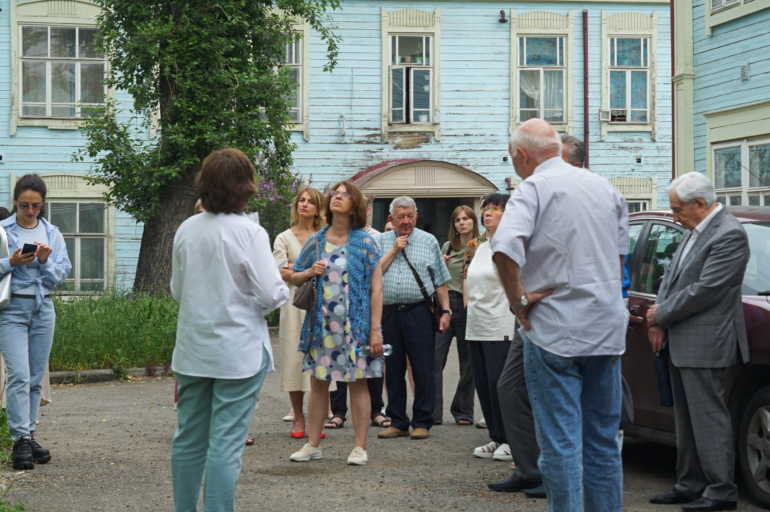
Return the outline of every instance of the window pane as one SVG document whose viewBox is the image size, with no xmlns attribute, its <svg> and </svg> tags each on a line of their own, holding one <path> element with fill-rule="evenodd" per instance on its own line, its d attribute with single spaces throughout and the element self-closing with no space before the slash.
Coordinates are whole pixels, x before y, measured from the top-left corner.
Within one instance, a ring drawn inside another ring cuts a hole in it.
<svg viewBox="0 0 770 512">
<path fill-rule="evenodd" d="M 610 66 L 614 66 L 615 64 L 615 38 L 610 38 L 610 45 L 609 43 L 610 51 Z"/>
<path fill-rule="evenodd" d="M 68 257 L 74 266 L 76 255 L 76 238 L 72 237 L 64 237 L 66 247 L 67 251 Z M 70 274 L 71 278 L 75 276 L 74 267 Z"/>
<path fill-rule="evenodd" d="M 748 237 L 750 256 L 743 279 L 742 294 L 747 295 L 755 295 L 758 293 L 770 290 L 770 268 L 767 264 L 770 259 L 770 224 L 764 222 L 758 223 L 747 223 L 743 225 Z"/>
<path fill-rule="evenodd" d="M 426 70 L 414 69 L 412 73 L 413 81 L 413 109 L 431 109 L 430 98 L 430 71 Z"/>
<path fill-rule="evenodd" d="M 647 112 L 645 111 L 631 111 L 630 116 L 630 122 L 647 122 Z"/>
<path fill-rule="evenodd" d="M 48 57 L 48 27 L 22 27 L 22 56 L 31 57 Z"/>
<path fill-rule="evenodd" d="M 84 103 L 100 103 L 104 102 L 104 87 L 103 83 L 105 68 L 104 63 L 82 63 L 80 75 L 81 83 L 81 96 L 80 101 Z"/>
<path fill-rule="evenodd" d="M 722 0 L 713 0 L 711 1 L 712 9 L 722 6 Z"/>
<path fill-rule="evenodd" d="M 76 103 L 75 72 L 75 63 L 51 63 L 51 64 L 51 71 L 52 75 L 51 82 L 51 101 L 54 103 Z"/>
<path fill-rule="evenodd" d="M 75 281 L 73 279 L 69 279 L 59 286 L 60 290 L 72 292 L 76 291 Z"/>
<path fill-rule="evenodd" d="M 427 35 L 424 39 L 424 49 L 425 59 L 424 64 L 428 65 L 429 63 L 430 65 L 430 44 L 431 38 Z"/>
<path fill-rule="evenodd" d="M 520 70 L 520 108 L 540 108 L 540 71 L 536 70 Z"/>
<path fill-rule="evenodd" d="M 87 279 L 104 279 L 104 258 L 105 238 L 83 238 L 80 240 L 81 248 L 80 276 L 81 281 Z"/>
<path fill-rule="evenodd" d="M 559 44 L 559 64 L 560 66 L 564 66 L 565 64 L 564 47 L 564 38 L 558 38 Z"/>
<path fill-rule="evenodd" d="M 758 195 L 753 195 L 748 197 L 749 201 L 749 206 L 759 206 L 760 204 L 760 196 Z"/>
<path fill-rule="evenodd" d="M 392 99 L 392 109 L 402 109 L 404 106 L 404 69 L 392 69 L 392 91 L 391 95 Z M 394 110 L 394 121 L 396 113 Z M 404 120 L 402 118 L 398 120 Z"/>
<path fill-rule="evenodd" d="M 67 106 L 57 105 L 52 105 L 51 110 L 51 117 L 76 117 L 76 105 Z"/>
<path fill-rule="evenodd" d="M 714 155 L 715 160 L 714 164 L 715 184 L 715 188 L 718 189 L 741 187 L 741 147 L 729 147 L 715 150 Z"/>
<path fill-rule="evenodd" d="M 564 122 L 563 110 L 544 110 L 544 120 L 550 123 Z"/>
<path fill-rule="evenodd" d="M 104 291 L 104 280 L 88 280 L 86 281 L 81 281 L 81 291 L 91 291 L 95 292 Z"/>
<path fill-rule="evenodd" d="M 404 120 L 404 115 L 403 110 L 393 110 L 393 122 L 403 122 Z"/>
<path fill-rule="evenodd" d="M 301 122 L 300 121 L 300 110 L 298 109 L 292 109 L 290 112 L 290 122 L 297 123 Z"/>
<path fill-rule="evenodd" d="M 558 38 L 540 38 L 528 37 L 526 43 L 526 64 L 537 66 L 558 66 Z"/>
<path fill-rule="evenodd" d="M 729 199 L 729 204 L 732 206 L 740 206 L 741 204 L 741 196 L 731 196 Z"/>
<path fill-rule="evenodd" d="M 726 198 L 724 197 L 718 196 L 717 198 L 717 202 L 723 204 L 721 205 L 726 205 Z"/>
<path fill-rule="evenodd" d="M 523 122 L 529 120 L 529 119 L 538 118 L 538 111 L 534 110 L 522 110 L 520 113 L 520 122 Z"/>
<path fill-rule="evenodd" d="M 397 45 L 396 40 L 397 42 L 397 36 L 391 36 L 391 59 L 393 64 L 398 64 L 398 60 Z"/>
<path fill-rule="evenodd" d="M 564 109 L 564 71 L 560 70 L 544 70 L 544 108 L 549 109 Z"/>
<path fill-rule="evenodd" d="M 638 286 L 638 291 L 644 293 L 656 294 L 659 286 L 659 281 L 663 276 L 666 264 L 670 263 L 677 248 L 682 238 L 681 232 L 676 228 L 670 225 L 654 224 L 650 233 L 645 250 Z"/>
<path fill-rule="evenodd" d="M 631 71 L 631 109 L 647 109 L 647 71 Z"/>
<path fill-rule="evenodd" d="M 45 62 L 22 62 L 22 102 L 38 102 L 45 103 L 46 99 L 46 66 Z"/>
<path fill-rule="evenodd" d="M 416 63 L 418 55 L 422 61 L 423 45 L 423 37 L 417 36 L 399 36 L 397 54 L 399 58 L 398 63 Z"/>
<path fill-rule="evenodd" d="M 636 38 L 632 39 L 624 38 L 617 38 L 617 66 L 641 66 L 641 57 L 642 51 L 641 39 Z"/>
<path fill-rule="evenodd" d="M 519 39 L 519 65 L 522 66 L 524 65 L 524 39 L 526 39 L 522 37 L 520 38 Z"/>
<path fill-rule="evenodd" d="M 80 217 L 79 233 L 104 233 L 105 231 L 104 223 L 105 213 L 105 207 L 104 203 L 79 203 Z"/>
<path fill-rule="evenodd" d="M 622 109 L 626 108 L 626 71 L 610 71 L 610 85 L 611 89 L 610 94 L 610 109 Z"/>
<path fill-rule="evenodd" d="M 81 58 L 101 58 L 102 56 L 96 46 L 95 40 L 98 30 L 90 28 L 79 28 L 79 47 L 78 56 Z"/>
<path fill-rule="evenodd" d="M 749 165 L 750 173 L 750 187 L 770 187 L 770 144 L 749 146 L 749 151 L 750 161 Z"/>
<path fill-rule="evenodd" d="M 51 27 L 51 36 L 50 40 L 51 48 L 51 57 L 76 58 L 76 28 L 60 27 Z"/>
<path fill-rule="evenodd" d="M 629 227 L 629 245 L 628 254 L 632 255 L 638 239 L 644 226 L 644 223 L 640 223 L 638 224 L 631 224 Z"/>
<path fill-rule="evenodd" d="M 36 106 L 32 106 L 24 105 L 22 109 L 22 116 L 34 116 L 41 117 L 46 115 L 46 108 L 44 105 Z"/>
<path fill-rule="evenodd" d="M 50 203 L 49 206 L 50 211 L 48 217 L 53 225 L 59 228 L 62 233 L 77 233 L 76 215 L 77 203 Z M 74 245 L 73 250 L 69 255 L 74 258 Z"/>
<path fill-rule="evenodd" d="M 642 42 L 642 65 L 646 67 L 647 66 L 649 66 L 648 57 L 649 39 L 643 39 Z"/>
<path fill-rule="evenodd" d="M 763 197 L 764 201 L 764 206 L 770 206 L 770 195 L 766 195 Z"/>
</svg>

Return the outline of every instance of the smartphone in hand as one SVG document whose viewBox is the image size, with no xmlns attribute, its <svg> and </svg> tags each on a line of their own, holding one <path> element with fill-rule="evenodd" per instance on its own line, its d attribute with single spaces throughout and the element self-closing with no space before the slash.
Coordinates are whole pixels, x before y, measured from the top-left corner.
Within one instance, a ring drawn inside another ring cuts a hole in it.
<svg viewBox="0 0 770 512">
<path fill-rule="evenodd" d="M 38 245 L 34 244 L 25 243 L 22 249 L 21 254 L 24 254 L 35 253 L 38 248 Z"/>
</svg>

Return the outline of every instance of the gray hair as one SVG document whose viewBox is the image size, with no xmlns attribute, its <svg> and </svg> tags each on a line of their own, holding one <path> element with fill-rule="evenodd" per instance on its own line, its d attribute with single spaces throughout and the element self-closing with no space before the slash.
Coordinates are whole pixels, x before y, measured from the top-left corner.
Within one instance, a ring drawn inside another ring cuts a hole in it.
<svg viewBox="0 0 770 512">
<path fill-rule="evenodd" d="M 566 134 L 561 134 L 561 141 L 563 145 L 568 145 L 570 148 L 568 152 L 569 164 L 579 164 L 581 168 L 585 166 L 586 147 L 584 142 L 576 137 Z"/>
<path fill-rule="evenodd" d="M 669 195 L 674 191 L 681 201 L 690 204 L 698 198 L 703 198 L 707 208 L 711 206 L 717 201 L 717 198 L 713 184 L 706 176 L 698 172 L 689 172 L 675 179 L 666 187 L 666 191 Z"/>
<path fill-rule="evenodd" d="M 561 152 L 562 143 L 561 139 L 556 131 L 552 129 L 552 134 L 547 136 L 528 132 L 520 127 L 515 130 L 512 134 L 509 141 L 509 149 L 514 150 L 519 147 L 526 150 L 534 155 L 545 153 L 549 149 Z"/>
<path fill-rule="evenodd" d="M 415 201 L 411 197 L 405 196 L 401 196 L 394 199 L 391 203 L 389 209 L 390 215 L 393 216 L 396 208 L 413 208 L 416 214 L 417 212 L 417 207 Z"/>
</svg>

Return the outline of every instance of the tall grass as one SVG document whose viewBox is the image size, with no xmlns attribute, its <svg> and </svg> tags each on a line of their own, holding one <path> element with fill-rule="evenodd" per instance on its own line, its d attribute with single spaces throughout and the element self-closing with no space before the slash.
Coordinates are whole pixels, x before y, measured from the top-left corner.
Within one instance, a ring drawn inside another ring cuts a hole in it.
<svg viewBox="0 0 770 512">
<path fill-rule="evenodd" d="M 68 370 L 76 371 L 94 369 L 139 367 L 170 364 L 175 342 L 179 305 L 169 296 L 153 296 L 148 294 L 123 292 L 112 290 L 100 295 L 73 298 L 55 297 L 56 323 L 53 344 L 49 363 L 51 371 Z"/>
</svg>

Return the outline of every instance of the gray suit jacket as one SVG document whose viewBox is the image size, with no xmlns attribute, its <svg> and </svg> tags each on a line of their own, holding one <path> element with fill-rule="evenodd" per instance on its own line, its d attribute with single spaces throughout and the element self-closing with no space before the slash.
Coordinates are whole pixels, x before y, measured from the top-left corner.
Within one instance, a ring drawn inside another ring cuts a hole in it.
<svg viewBox="0 0 770 512">
<path fill-rule="evenodd" d="M 686 232 L 665 273 L 657 297 L 656 317 L 658 325 L 667 329 L 671 360 L 676 367 L 719 368 L 730 366 L 736 362 L 738 348 L 745 363 L 749 360 L 747 336 L 743 312 L 741 287 L 749 256 L 748 238 L 740 222 L 723 208 L 712 219 L 702 234 L 698 237 L 682 262 L 678 265 L 681 254 L 693 232 Z"/>
</svg>

